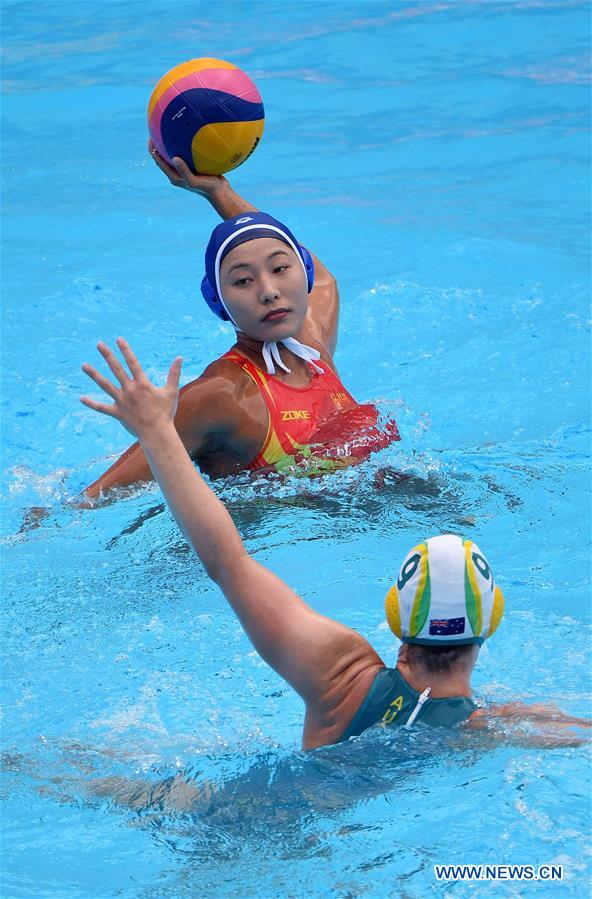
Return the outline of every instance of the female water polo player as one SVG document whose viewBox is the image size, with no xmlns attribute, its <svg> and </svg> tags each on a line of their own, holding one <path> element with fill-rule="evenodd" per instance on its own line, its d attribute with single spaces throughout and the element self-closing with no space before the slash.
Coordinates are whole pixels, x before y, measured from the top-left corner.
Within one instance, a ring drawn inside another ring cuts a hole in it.
<svg viewBox="0 0 592 899">
<path fill-rule="evenodd" d="M 153 473 L 182 532 L 234 610 L 252 644 L 264 660 L 298 692 L 306 706 L 302 743 L 304 749 L 340 742 L 376 724 L 409 727 L 419 721 L 431 726 L 450 726 L 465 721 L 481 728 L 500 716 L 564 726 L 590 724 L 542 706 L 527 708 L 517 704 L 487 711 L 477 709 L 471 697 L 470 679 L 480 646 L 498 627 L 505 603 L 485 557 L 474 543 L 449 535 L 432 538 L 409 552 L 387 597 L 387 622 L 403 642 L 396 668 L 389 669 L 368 642 L 355 631 L 314 611 L 282 581 L 247 554 L 230 515 L 196 470 L 175 427 L 181 360 L 173 362 L 165 388 L 158 389 L 148 380 L 129 346 L 121 339 L 117 342 L 129 369 L 129 373 L 105 344 L 97 345 L 119 385 L 115 384 L 87 363 L 82 368 L 113 402 L 109 404 L 82 397 L 84 405 L 115 418 L 139 440 Z M 561 738 L 565 744 L 582 742 L 575 736 Z"/>
<path fill-rule="evenodd" d="M 152 155 L 171 182 L 205 196 L 224 221 L 213 230 L 206 252 L 202 294 L 210 309 L 221 319 L 233 323 L 237 339 L 232 349 L 207 367 L 202 375 L 181 390 L 175 425 L 186 449 L 202 471 L 215 478 L 249 469 L 322 471 L 353 464 L 400 437 L 393 420 L 380 430 L 375 406 L 357 404 L 338 377 L 332 358 L 336 346 L 339 298 L 335 278 L 297 240 L 285 225 L 256 209 L 234 192 L 223 176 L 196 176 L 178 159 L 178 170 L 167 164 L 151 145 Z M 133 445 L 85 493 L 90 500 L 116 487 L 150 479 L 151 473 L 140 444 Z"/>
</svg>

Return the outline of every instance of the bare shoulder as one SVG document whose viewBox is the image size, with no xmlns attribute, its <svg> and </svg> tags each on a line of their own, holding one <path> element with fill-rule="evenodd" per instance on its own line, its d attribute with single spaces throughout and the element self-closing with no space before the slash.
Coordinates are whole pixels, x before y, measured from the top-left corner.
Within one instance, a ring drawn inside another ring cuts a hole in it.
<svg viewBox="0 0 592 899">
<path fill-rule="evenodd" d="M 242 398 L 258 391 L 252 380 L 239 366 L 227 359 L 218 359 L 207 366 L 200 376 L 184 385 L 180 391 L 180 405 L 190 405 L 194 412 L 197 407 L 202 407 L 213 402 L 219 402 L 223 404 L 238 405 Z"/>
<path fill-rule="evenodd" d="M 334 627 L 327 631 L 327 657 L 331 659 L 317 695 L 305 697 L 307 706 L 303 738 L 303 748 L 312 748 L 339 740 L 368 694 L 378 672 L 385 668 L 385 663 L 368 641 L 355 631 L 337 622 L 332 622 Z"/>
<path fill-rule="evenodd" d="M 337 282 L 331 273 L 317 257 L 313 256 L 315 271 L 314 285 L 309 298 L 309 309 L 307 317 L 307 328 L 310 337 L 323 347 L 331 358 L 336 348 L 339 313 L 339 294 Z"/>
<path fill-rule="evenodd" d="M 250 424 L 256 416 L 253 411 L 259 399 L 257 388 L 247 374 L 237 365 L 228 360 L 220 359 L 210 364 L 201 375 L 181 388 L 175 422 L 178 432 L 191 452 L 195 452 L 202 449 L 205 445 L 204 441 L 213 439 L 217 434 L 223 441 L 228 437 L 248 431 Z"/>
<path fill-rule="evenodd" d="M 222 357 L 208 364 L 200 376 L 187 384 L 181 390 L 186 392 L 189 388 L 206 392 L 218 389 L 231 389 L 237 386 L 246 386 L 252 381 L 247 373 L 237 364 L 229 359 Z"/>
</svg>

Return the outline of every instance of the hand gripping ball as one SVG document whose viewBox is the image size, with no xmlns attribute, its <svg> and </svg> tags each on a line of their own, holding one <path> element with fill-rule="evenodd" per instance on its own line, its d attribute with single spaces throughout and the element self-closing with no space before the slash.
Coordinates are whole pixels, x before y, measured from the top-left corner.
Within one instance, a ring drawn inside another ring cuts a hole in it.
<svg viewBox="0 0 592 899">
<path fill-rule="evenodd" d="M 173 68 L 160 79 L 153 90 L 148 107 L 148 125 L 151 138 L 161 156 L 170 163 L 174 156 L 181 157 L 196 174 L 223 174 L 241 165 L 254 151 L 261 138 L 264 127 L 264 110 L 261 97 L 254 83 L 241 69 L 226 61 L 210 58 L 200 58 L 185 62 Z"/>
</svg>

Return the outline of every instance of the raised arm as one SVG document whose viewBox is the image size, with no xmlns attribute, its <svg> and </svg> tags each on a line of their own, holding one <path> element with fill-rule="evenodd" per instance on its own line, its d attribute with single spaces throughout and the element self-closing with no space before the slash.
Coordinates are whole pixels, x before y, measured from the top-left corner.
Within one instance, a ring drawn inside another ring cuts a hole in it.
<svg viewBox="0 0 592 899">
<path fill-rule="evenodd" d="M 206 198 L 221 218 L 225 220 L 246 211 L 257 211 L 257 208 L 236 193 L 225 176 L 211 176 L 195 175 L 181 158 L 175 157 L 175 166 L 171 166 L 157 151 L 151 139 L 148 143 L 148 149 L 155 163 L 173 185 Z M 309 314 L 315 338 L 324 344 L 331 356 L 335 352 L 337 340 L 339 309 L 339 295 L 337 282 L 335 278 L 317 257 L 313 256 L 315 268 L 315 281 L 309 303 Z"/>
<path fill-rule="evenodd" d="M 339 293 L 337 281 L 328 269 L 313 255 L 315 270 L 315 277 L 314 286 L 309 298 L 309 315 L 315 327 L 319 329 L 321 340 L 332 357 L 335 353 L 337 344 L 339 317 Z"/>
<path fill-rule="evenodd" d="M 90 408 L 116 418 L 139 439 L 153 473 L 180 528 L 204 565 L 209 576 L 218 584 L 237 615 L 256 650 L 304 699 L 307 709 L 303 743 L 306 748 L 332 742 L 339 738 L 368 690 L 375 673 L 383 664 L 371 646 L 354 631 L 313 611 L 288 585 L 248 555 L 227 510 L 207 486 L 192 464 L 174 426 L 174 418 L 181 361 L 173 362 L 165 388 L 157 389 L 146 377 L 128 345 L 120 339 L 118 345 L 129 367 L 131 378 L 112 352 L 103 343 L 97 346 L 119 383 L 118 388 L 87 363 L 82 368 L 113 401 L 113 405 L 97 402 L 87 397 L 80 398 Z"/>
<path fill-rule="evenodd" d="M 221 175 L 195 175 L 181 158 L 175 157 L 175 166 L 170 165 L 157 151 L 152 141 L 148 140 L 148 147 L 150 154 L 158 168 L 163 172 L 173 186 L 178 187 L 206 198 L 221 218 L 225 220 L 246 211 L 257 211 L 256 207 L 251 204 L 234 191 L 227 179 Z"/>
</svg>

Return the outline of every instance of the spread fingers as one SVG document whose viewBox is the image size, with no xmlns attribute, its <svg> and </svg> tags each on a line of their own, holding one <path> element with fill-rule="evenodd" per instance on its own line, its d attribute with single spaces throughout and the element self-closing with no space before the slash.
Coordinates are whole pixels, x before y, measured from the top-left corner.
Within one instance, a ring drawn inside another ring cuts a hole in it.
<svg viewBox="0 0 592 899">
<path fill-rule="evenodd" d="M 133 351 L 128 343 L 123 338 L 119 337 L 116 342 L 126 362 L 133 377 L 136 379 L 144 375 L 143 371 Z"/>
<path fill-rule="evenodd" d="M 82 367 L 82 369 L 88 377 L 92 380 L 109 396 L 116 401 L 118 394 L 118 390 L 112 382 L 89 364 L 85 363 Z"/>
<path fill-rule="evenodd" d="M 129 376 L 111 349 L 107 345 L 102 342 L 98 342 L 97 348 L 107 363 L 113 373 L 122 386 L 129 380 Z"/>
<path fill-rule="evenodd" d="M 80 398 L 81 403 L 93 410 L 116 418 L 118 417 L 115 411 L 115 406 L 96 401 L 90 397 L 82 396 Z"/>
</svg>

